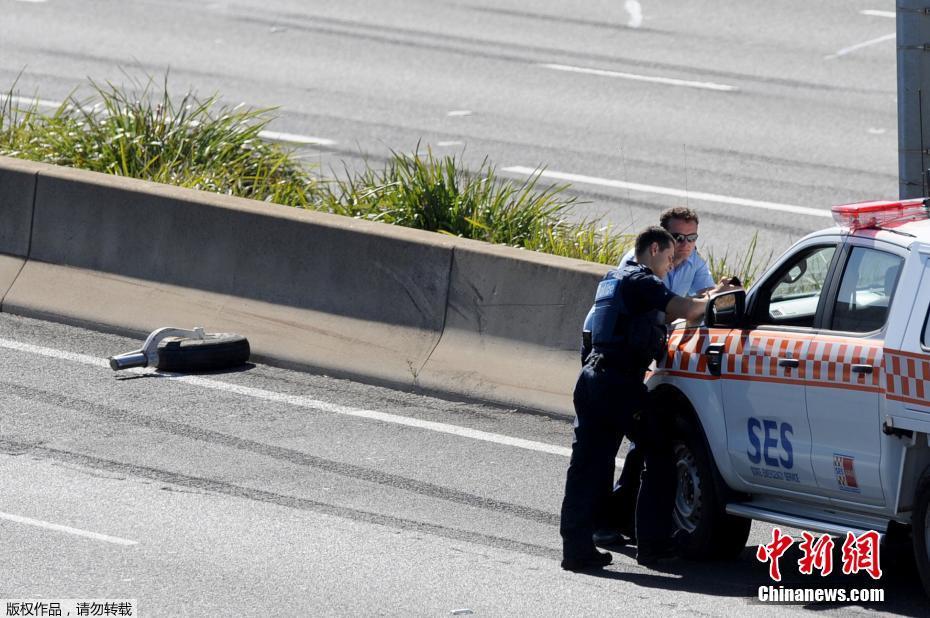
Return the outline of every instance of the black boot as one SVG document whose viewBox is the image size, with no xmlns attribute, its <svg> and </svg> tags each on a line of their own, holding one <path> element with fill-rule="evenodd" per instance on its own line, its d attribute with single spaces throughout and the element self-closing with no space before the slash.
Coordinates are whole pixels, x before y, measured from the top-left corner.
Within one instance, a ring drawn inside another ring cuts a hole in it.
<svg viewBox="0 0 930 618">
<path fill-rule="evenodd" d="M 621 547 L 625 546 L 629 543 L 629 539 L 617 529 L 613 528 L 602 528 L 595 531 L 592 536 L 592 540 L 596 546 L 607 549 L 614 547 Z"/>
<path fill-rule="evenodd" d="M 595 549 L 594 553 L 579 557 L 565 556 L 561 563 L 561 568 L 568 571 L 579 572 L 597 570 L 609 565 L 612 561 L 612 556 L 610 553 L 600 552 Z"/>
<path fill-rule="evenodd" d="M 676 559 L 680 557 L 682 547 L 688 536 L 681 530 L 676 530 L 672 537 L 663 543 L 656 545 L 639 545 L 636 558 L 638 564 L 642 566 L 650 566 L 665 561 Z"/>
</svg>

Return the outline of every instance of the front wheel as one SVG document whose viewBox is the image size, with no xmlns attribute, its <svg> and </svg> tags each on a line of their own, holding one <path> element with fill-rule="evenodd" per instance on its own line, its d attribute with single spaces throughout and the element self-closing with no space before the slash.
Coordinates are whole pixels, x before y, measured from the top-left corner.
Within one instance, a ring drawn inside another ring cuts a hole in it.
<svg viewBox="0 0 930 618">
<path fill-rule="evenodd" d="M 730 515 L 725 512 L 725 501 L 715 482 L 713 464 L 699 429 L 689 422 L 681 421 L 674 444 L 674 450 L 678 481 L 673 519 L 675 524 L 684 534 L 682 552 L 684 556 L 695 559 L 733 559 L 740 555 L 745 546 L 749 535 L 751 520 Z"/>
</svg>

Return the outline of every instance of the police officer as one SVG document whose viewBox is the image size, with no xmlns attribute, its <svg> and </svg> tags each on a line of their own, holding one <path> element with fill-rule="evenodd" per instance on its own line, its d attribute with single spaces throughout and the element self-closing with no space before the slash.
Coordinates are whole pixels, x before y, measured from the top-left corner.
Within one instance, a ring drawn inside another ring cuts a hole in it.
<svg viewBox="0 0 930 618">
<path fill-rule="evenodd" d="M 561 514 L 560 532 L 563 539 L 563 569 L 577 571 L 601 568 L 611 562 L 611 554 L 598 552 L 592 540 L 596 514 L 603 511 L 613 483 L 615 457 L 624 436 L 633 434 L 643 450 L 646 464 L 637 504 L 638 563 L 650 564 L 673 553 L 670 535 L 672 527 L 671 516 L 676 488 L 674 462 L 657 416 L 644 412 L 644 430 L 638 433 L 634 415 L 646 406 L 647 390 L 643 382 L 648 364 L 665 352 L 666 322 L 681 318 L 696 320 L 703 314 L 707 300 L 680 297 L 671 292 L 661 280 L 674 263 L 675 240 L 666 230 L 658 226 L 647 228 L 635 240 L 635 259 L 608 273 L 598 286 L 592 320 L 591 349 L 574 389 L 575 422 L 574 437 Z M 733 287 L 722 283 L 711 291 L 717 293 Z"/>
<path fill-rule="evenodd" d="M 699 220 L 697 212 L 687 207 L 674 207 L 661 212 L 658 225 L 670 233 L 675 240 L 675 249 L 672 268 L 662 279 L 667 288 L 681 296 L 701 296 L 714 288 L 714 282 L 707 263 L 695 250 L 698 233 Z M 635 539 L 634 524 L 636 499 L 640 484 L 640 476 L 644 466 L 643 453 L 631 442 L 624 465 L 604 512 L 599 514 L 599 521 L 594 534 L 595 544 L 603 547 L 620 546 L 629 542 L 624 536 Z M 635 259 L 635 249 L 630 249 L 621 260 L 617 268 L 622 268 L 627 261 Z M 582 362 L 590 350 L 590 343 L 583 345 Z M 589 334 L 591 313 L 585 324 L 585 335 Z"/>
</svg>

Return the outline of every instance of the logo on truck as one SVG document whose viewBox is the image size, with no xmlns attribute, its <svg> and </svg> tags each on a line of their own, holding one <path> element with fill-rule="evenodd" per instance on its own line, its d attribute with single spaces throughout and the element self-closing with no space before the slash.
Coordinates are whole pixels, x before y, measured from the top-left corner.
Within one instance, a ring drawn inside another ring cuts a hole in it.
<svg viewBox="0 0 930 618">
<path fill-rule="evenodd" d="M 750 467 L 753 477 L 796 482 L 800 482 L 799 474 L 788 471 L 794 468 L 794 454 L 791 439 L 794 434 L 792 424 L 785 422 L 779 422 L 769 419 L 761 419 L 750 417 L 747 422 L 747 429 L 749 444 L 747 454 L 749 461 L 753 464 L 760 464 L 766 467 L 754 466 Z"/>
</svg>

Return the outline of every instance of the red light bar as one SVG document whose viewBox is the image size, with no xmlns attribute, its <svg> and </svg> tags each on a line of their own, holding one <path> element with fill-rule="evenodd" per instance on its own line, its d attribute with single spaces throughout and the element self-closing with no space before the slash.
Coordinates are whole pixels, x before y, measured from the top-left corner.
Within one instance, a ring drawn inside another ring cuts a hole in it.
<svg viewBox="0 0 930 618">
<path fill-rule="evenodd" d="M 852 230 L 881 227 L 891 223 L 900 223 L 922 219 L 930 217 L 925 197 L 898 201 L 873 201 L 834 206 L 831 210 L 834 220 L 838 226 Z"/>
</svg>

